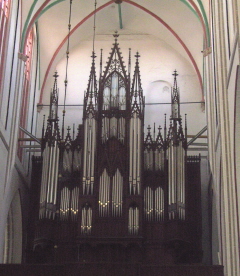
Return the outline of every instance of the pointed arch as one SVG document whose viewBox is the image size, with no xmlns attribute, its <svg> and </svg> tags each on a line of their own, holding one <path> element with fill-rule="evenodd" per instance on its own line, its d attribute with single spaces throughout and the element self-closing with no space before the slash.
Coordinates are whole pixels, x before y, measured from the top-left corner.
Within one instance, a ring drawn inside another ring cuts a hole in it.
<svg viewBox="0 0 240 276">
<path fill-rule="evenodd" d="M 152 12 L 148 9 L 136 3 L 129 0 L 125 0 L 123 1 L 138 8 L 149 14 L 149 15 L 153 17 L 160 23 L 169 30 L 172 34 L 178 41 L 181 45 L 187 54 L 196 72 L 202 92 L 202 101 L 204 101 L 203 88 L 202 77 L 196 62 L 190 51 L 186 45 L 183 41 L 177 34 L 167 23 L 154 13 Z M 67 35 L 60 44 L 53 55 L 50 61 L 45 74 L 41 90 L 40 96 L 39 103 L 42 103 L 43 94 L 48 76 L 54 61 L 56 58 L 59 52 L 69 37 Z M 115 1 L 110 1 L 97 8 L 95 12 L 94 11 L 89 14 L 84 18 L 71 30 L 70 35 L 70 36 L 81 26 L 90 18 L 96 13 L 105 8 L 109 5 L 113 3 Z"/>
</svg>

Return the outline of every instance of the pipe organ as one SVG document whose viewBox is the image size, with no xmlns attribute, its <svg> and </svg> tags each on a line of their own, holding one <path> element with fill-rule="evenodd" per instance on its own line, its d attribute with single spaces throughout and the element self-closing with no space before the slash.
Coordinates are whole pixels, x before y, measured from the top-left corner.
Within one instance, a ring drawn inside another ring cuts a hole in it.
<svg viewBox="0 0 240 276">
<path fill-rule="evenodd" d="M 33 182 L 39 183 L 39 190 L 35 194 L 38 212 L 38 216 L 34 218 L 36 226 L 33 248 L 40 246 L 44 250 L 54 245 L 58 253 L 73 261 L 98 261 L 99 255 L 118 256 L 120 262 L 126 261 L 127 256 L 132 256 L 132 244 L 142 252 L 140 262 L 175 263 L 180 259 L 175 256 L 182 253 L 185 262 L 198 262 L 201 258 L 201 215 L 200 156 L 187 156 L 187 127 L 185 118 L 185 130 L 183 131 L 182 120 L 180 112 L 180 99 L 177 81 L 177 72 L 175 71 L 171 98 L 172 111 L 168 128 L 165 120 L 164 128 L 148 127 L 144 136 L 144 108 L 145 102 L 141 82 L 139 60 L 139 52 L 135 56 L 136 60 L 133 75 L 131 79 L 131 52 L 129 52 L 128 71 L 126 69 L 117 39 L 119 35 L 115 34 L 115 41 L 105 68 L 102 72 L 102 53 L 100 59 L 100 76 L 97 82 L 95 64 L 96 55 L 92 53 L 92 62 L 88 84 L 84 99 L 83 123 L 79 125 L 75 138 L 75 129 L 68 128 L 66 138 L 60 136 L 57 109 L 58 105 L 57 86 L 57 74 L 54 75 L 54 85 L 50 103 L 50 110 L 46 130 L 43 126 L 41 178 L 34 179 L 36 174 L 32 174 Z M 181 249 L 175 245 L 180 244 Z M 39 168 L 39 158 L 37 163 Z"/>
</svg>

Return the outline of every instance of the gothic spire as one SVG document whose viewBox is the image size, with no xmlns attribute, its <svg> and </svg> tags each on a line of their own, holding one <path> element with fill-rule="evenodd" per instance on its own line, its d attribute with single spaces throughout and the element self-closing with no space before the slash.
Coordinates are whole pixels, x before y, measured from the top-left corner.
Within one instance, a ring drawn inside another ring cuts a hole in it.
<svg viewBox="0 0 240 276">
<path fill-rule="evenodd" d="M 55 141 L 59 142 L 60 140 L 59 123 L 58 125 L 59 120 L 58 115 L 58 92 L 57 81 L 58 75 L 56 71 L 54 75 L 53 74 L 54 79 L 54 83 L 50 96 L 50 102 L 49 115 L 46 129 L 45 136 L 43 140 L 42 150 L 45 146 L 45 142 L 48 142 L 48 145 L 54 145 Z"/>
<path fill-rule="evenodd" d="M 175 70 L 173 75 L 174 77 L 174 84 L 172 89 L 172 93 L 171 97 L 172 97 L 171 101 L 172 115 L 172 119 L 175 120 L 180 120 L 180 100 L 179 89 L 177 83 L 177 77 L 178 75 L 176 70 Z"/>
<path fill-rule="evenodd" d="M 97 107 L 97 93 L 98 95 L 97 88 L 96 71 L 95 64 L 95 60 L 96 56 L 93 50 L 92 55 L 92 64 L 89 79 L 86 94 L 85 92 L 84 103 L 84 112 L 83 117 L 85 118 L 90 113 L 95 114 Z"/>
<path fill-rule="evenodd" d="M 124 79 L 127 79 L 127 76 L 126 67 L 123 60 L 122 54 L 119 47 L 118 39 L 119 35 L 117 31 L 116 31 L 114 35 L 113 35 L 115 39 L 115 43 L 114 43 L 112 48 L 111 49 L 110 55 L 108 59 L 109 59 L 106 66 L 102 76 L 102 80 L 104 81 L 111 73 L 115 71 L 122 75 Z"/>
<path fill-rule="evenodd" d="M 131 92 L 131 97 L 132 111 L 137 111 L 137 112 L 142 114 L 143 116 L 144 103 L 143 92 L 141 82 L 140 70 L 139 65 L 139 58 L 140 56 L 138 52 L 137 52 L 135 56 L 136 58 L 135 68 L 134 72 L 132 85 Z"/>
<path fill-rule="evenodd" d="M 48 120 L 57 120 L 58 118 L 58 94 L 57 79 L 59 75 L 58 75 L 56 71 L 54 75 L 53 74 L 54 79 L 54 83 L 53 88 L 51 92 L 50 99 L 50 104 L 49 115 Z"/>
</svg>

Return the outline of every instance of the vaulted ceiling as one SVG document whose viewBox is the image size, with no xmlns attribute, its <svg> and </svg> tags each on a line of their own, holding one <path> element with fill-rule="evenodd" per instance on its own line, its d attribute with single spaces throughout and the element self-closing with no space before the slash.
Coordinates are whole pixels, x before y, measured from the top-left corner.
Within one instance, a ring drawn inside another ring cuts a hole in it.
<svg viewBox="0 0 240 276">
<path fill-rule="evenodd" d="M 136 1 L 126 0 L 121 1 L 119 0 L 114 1 L 98 0 L 96 3 L 96 39 L 103 40 L 112 40 L 111 35 L 117 30 L 125 40 L 135 40 L 140 42 L 142 40 L 154 40 L 158 39 L 163 41 L 177 52 L 190 61 L 198 77 L 200 86 L 202 86 L 202 51 L 209 45 L 208 33 L 209 31 L 206 17 L 207 11 L 207 1 L 194 0 L 140 0 Z M 24 51 L 24 44 L 31 26 L 38 21 L 38 29 L 40 41 L 40 46 L 41 60 L 46 61 L 41 63 L 41 70 L 42 88 L 43 90 L 49 72 L 64 54 L 66 47 L 63 43 L 66 43 L 68 32 L 68 25 L 70 13 L 70 2 L 72 2 L 71 9 L 71 25 L 70 48 L 76 47 L 74 46 L 93 39 L 93 24 L 94 18 L 95 0 L 75 0 L 71 1 L 65 0 L 58 0 L 54 1 L 48 0 L 36 0 L 32 1 L 23 1 L 23 18 L 25 18 L 22 42 L 22 51 Z"/>
<path fill-rule="evenodd" d="M 34 0 L 32 1 L 22 1 L 23 26 L 21 50 L 24 54 L 24 49 L 29 30 L 36 23 L 39 42 L 40 68 L 40 86 L 39 103 L 47 103 L 49 93 L 52 82 L 52 76 L 57 67 L 66 59 L 66 53 L 69 30 L 68 26 L 70 18 L 71 25 L 69 38 L 70 60 L 69 67 L 78 56 L 74 55 L 77 48 L 89 57 L 89 61 L 85 59 L 79 60 L 80 66 L 77 78 L 82 74 L 82 83 L 76 83 L 71 91 L 76 89 L 84 91 L 87 85 L 87 74 L 84 78 L 83 74 L 89 72 L 91 61 L 90 57 L 93 45 L 94 27 L 94 19 L 96 24 L 95 35 L 95 47 L 99 58 L 100 48 L 105 48 L 105 44 L 110 45 L 105 50 L 107 56 L 113 42 L 112 34 L 117 30 L 120 35 L 119 40 L 127 50 L 128 45 L 135 51 L 140 51 L 141 57 L 140 63 L 141 67 L 148 66 L 148 70 L 141 70 L 148 78 L 143 86 L 149 96 L 146 101 L 157 101 L 151 96 L 155 91 L 155 82 L 163 80 L 171 82 L 172 78 L 171 72 L 179 67 L 179 62 L 186 63 L 189 69 L 181 73 L 186 75 L 182 80 L 183 85 L 192 77 L 194 84 L 184 87 L 181 95 L 184 101 L 204 102 L 203 87 L 203 52 L 209 47 L 209 28 L 207 20 L 208 10 L 208 0 L 118 0 L 114 1 L 102 0 L 44 0 Z M 200 116 L 197 120 L 199 123 L 199 127 L 192 123 L 194 132 L 197 132 L 205 126 L 205 115 L 201 114 L 202 110 L 199 104 L 198 109 Z M 79 102 L 74 94 L 69 96 L 69 103 Z M 183 111 L 189 113 L 195 112 L 196 104 Z M 76 73 L 75 66 L 73 70 L 69 69 L 70 74 Z M 165 56 L 172 53 L 171 61 Z M 169 80 L 164 74 L 164 70 L 169 76 Z M 85 52 L 85 48 L 90 49 Z M 152 114 L 157 113 L 153 110 Z"/>
</svg>

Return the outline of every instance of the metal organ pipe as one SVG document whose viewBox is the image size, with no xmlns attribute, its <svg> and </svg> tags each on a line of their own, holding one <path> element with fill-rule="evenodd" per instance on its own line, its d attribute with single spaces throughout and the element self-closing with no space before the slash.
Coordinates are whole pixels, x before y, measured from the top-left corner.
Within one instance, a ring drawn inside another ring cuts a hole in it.
<svg viewBox="0 0 240 276">
<path fill-rule="evenodd" d="M 43 152 L 43 169 L 41 185 L 40 202 L 40 209 L 39 218 L 43 218 L 54 219 L 55 217 L 56 211 L 57 195 L 58 177 L 59 155 L 59 150 L 57 141 L 54 141 L 54 145 L 47 145 Z"/>
<path fill-rule="evenodd" d="M 109 191 L 110 193 L 110 178 L 107 173 L 106 169 L 105 168 L 100 178 L 99 196 L 99 215 L 101 216 L 105 216 L 109 215 L 109 210 L 110 196 Z"/>
<path fill-rule="evenodd" d="M 68 153 L 65 149 L 63 156 L 63 167 L 64 171 L 71 172 L 72 170 L 72 151 L 68 151 Z"/>
<path fill-rule="evenodd" d="M 141 153 L 140 155 L 141 149 L 141 121 L 137 116 L 137 115 L 136 111 L 130 121 L 130 162 L 129 179 L 130 193 L 137 194 L 141 193 L 140 192 L 140 184 L 141 178 L 140 180 L 141 170 Z"/>
<path fill-rule="evenodd" d="M 48 148 L 50 147 L 46 147 L 43 152 L 43 168 L 41 184 L 40 201 L 40 207 L 39 218 L 41 219 L 43 216 L 45 208 L 45 197 L 46 193 L 47 181 L 48 168 L 47 164 Z"/>
<path fill-rule="evenodd" d="M 176 219 L 176 218 L 184 220 L 185 218 L 185 152 L 182 141 L 179 141 L 179 145 L 173 145 L 173 143 L 171 140 L 168 150 L 168 163 L 169 183 L 168 181 L 169 187 L 169 219 Z"/>
<path fill-rule="evenodd" d="M 84 158 L 83 179 L 83 194 L 92 194 L 93 192 L 94 176 L 94 160 L 96 144 L 96 123 L 95 119 L 92 117 L 86 119 L 85 124 L 84 146 Z"/>
<path fill-rule="evenodd" d="M 145 218 L 150 221 L 152 220 L 153 210 L 153 192 L 151 188 L 150 187 L 146 187 L 145 191 L 144 192 L 144 200 L 145 214 Z"/>
<path fill-rule="evenodd" d="M 79 171 L 81 167 L 81 159 L 82 151 L 81 149 L 78 153 L 77 149 L 74 153 L 73 162 L 73 170 L 75 171 Z"/>
<path fill-rule="evenodd" d="M 128 230 L 129 234 L 136 235 L 138 234 L 139 228 L 139 211 L 138 207 L 137 207 L 133 206 L 135 207 L 130 207 L 129 210 L 128 226 Z"/>
<path fill-rule="evenodd" d="M 92 223 L 92 208 L 90 206 L 86 205 L 84 207 L 83 205 L 82 212 L 81 229 L 81 233 L 83 234 L 87 234 L 87 235 L 91 233 Z"/>
<path fill-rule="evenodd" d="M 156 221 L 163 221 L 164 219 L 164 192 L 162 188 L 160 187 L 158 187 L 155 191 L 155 217 Z"/>
<path fill-rule="evenodd" d="M 123 183 L 123 178 L 118 168 L 113 178 L 112 198 L 112 214 L 114 217 L 123 215 L 122 214 L 122 201 Z"/>
</svg>

